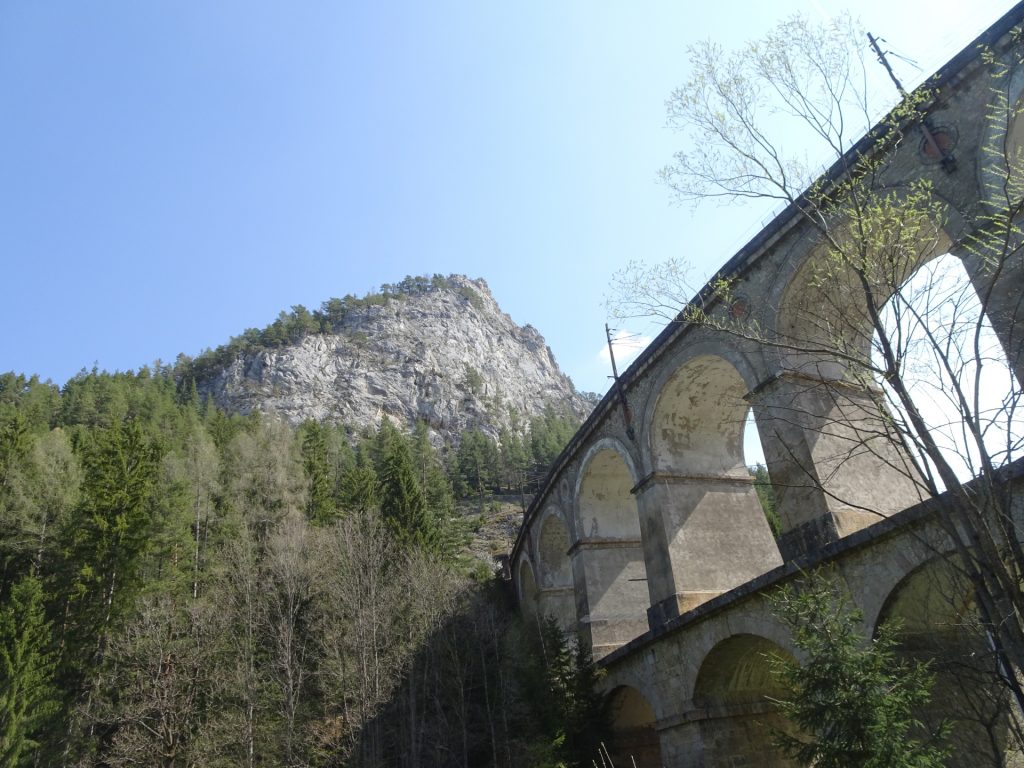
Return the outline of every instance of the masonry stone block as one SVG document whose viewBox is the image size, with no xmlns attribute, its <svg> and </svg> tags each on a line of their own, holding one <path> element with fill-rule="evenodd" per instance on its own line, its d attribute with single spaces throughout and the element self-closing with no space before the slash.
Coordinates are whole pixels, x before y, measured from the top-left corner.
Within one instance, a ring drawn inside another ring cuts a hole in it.
<svg viewBox="0 0 1024 768">
<path fill-rule="evenodd" d="M 877 400 L 856 388 L 789 371 L 775 378 L 752 396 L 756 403 L 759 429 L 783 527 L 780 548 L 786 558 L 799 556 L 868 526 L 922 500 L 916 466 L 901 444 L 891 436 L 878 412 Z"/>
<path fill-rule="evenodd" d="M 664 549 L 645 551 L 652 604 L 649 614 L 652 626 L 656 626 L 692 608 L 781 564 L 782 560 L 749 476 L 687 477 L 656 472 L 636 488 L 644 528 L 660 528 L 659 536 L 651 535 L 647 541 L 665 541 Z"/>
</svg>

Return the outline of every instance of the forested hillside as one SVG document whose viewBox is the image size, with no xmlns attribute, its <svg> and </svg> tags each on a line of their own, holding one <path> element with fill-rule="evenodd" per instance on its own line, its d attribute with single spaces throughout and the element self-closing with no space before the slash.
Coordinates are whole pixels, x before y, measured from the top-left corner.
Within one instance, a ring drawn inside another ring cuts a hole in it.
<svg viewBox="0 0 1024 768">
<path fill-rule="evenodd" d="M 494 490 L 523 489 L 572 433 L 573 423 L 551 412 L 496 443 L 481 433 L 465 434 L 457 450 L 432 447 L 425 425 L 406 435 L 385 420 L 377 431 L 306 422 L 296 427 L 262 415 L 228 415 L 214 406 L 172 368 L 159 366 L 134 373 L 82 373 L 61 388 L 13 374 L 0 375 L 0 766 L 541 766 L 584 752 L 598 705 L 589 693 L 593 670 L 586 658 L 574 658 L 556 629 L 522 628 L 508 608 L 509 594 L 487 565 L 464 554 L 477 517 L 457 514 L 458 493 L 479 501 Z"/>
</svg>

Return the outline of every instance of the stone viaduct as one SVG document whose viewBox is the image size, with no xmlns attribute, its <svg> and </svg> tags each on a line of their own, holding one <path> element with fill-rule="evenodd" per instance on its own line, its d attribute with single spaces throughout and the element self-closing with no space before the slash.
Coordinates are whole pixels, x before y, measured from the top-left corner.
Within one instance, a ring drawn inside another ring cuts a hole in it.
<svg viewBox="0 0 1024 768">
<path fill-rule="evenodd" d="M 826 358 L 808 360 L 783 347 L 756 343 L 703 324 L 671 323 L 620 378 L 621 393 L 609 392 L 560 456 L 529 509 L 511 555 L 512 578 L 524 614 L 551 616 L 590 646 L 603 667 L 611 704 L 613 750 L 640 766 L 788 766 L 771 746 L 773 677 L 766 671 L 765 653 L 796 654 L 787 633 L 766 607 L 765 595 L 803 569 L 830 563 L 862 610 L 869 633 L 886 617 L 901 617 L 908 644 L 928 648 L 957 646 L 948 592 L 955 589 L 944 554 L 950 547 L 931 514 L 939 500 L 922 500 L 905 449 L 874 428 L 865 393 L 843 379 L 842 365 Z M 1022 2 L 937 73 L 931 120 L 957 158 L 954 171 L 943 167 L 922 139 L 880 148 L 868 137 L 850 152 L 886 152 L 885 183 L 895 189 L 914 179 L 927 178 L 949 211 L 942 238 L 928 246 L 920 261 L 949 252 L 960 258 L 974 286 L 992 295 L 987 312 L 1020 390 L 1024 357 L 1021 329 L 1024 268 L 1019 255 L 994 279 L 968 250 L 957 250 L 977 211 L 996 204 L 987 191 L 992 174 L 1006 176 L 1004 158 L 984 151 L 995 142 L 1013 154 L 1024 145 L 1024 120 L 999 104 L 1024 104 L 1024 65 L 997 79 L 977 47 L 982 42 L 1004 63 L 1024 58 L 1014 26 L 1024 20 Z M 812 266 L 823 256 L 819 239 L 791 205 L 721 269 L 737 280 L 733 304 L 711 310 L 754 316 L 761 327 L 783 336 L 797 323 L 811 289 Z M 782 526 L 773 534 L 759 503 L 743 454 L 744 424 L 753 412 Z M 995 764 L 1000 738 L 990 724 L 958 724 L 968 743 L 954 759 L 965 765 Z M 937 700 L 962 720 L 964 703 L 942 693 L 949 681 L 940 680 Z M 1012 487 L 1024 486 L 1020 462 L 1006 469 Z"/>
</svg>

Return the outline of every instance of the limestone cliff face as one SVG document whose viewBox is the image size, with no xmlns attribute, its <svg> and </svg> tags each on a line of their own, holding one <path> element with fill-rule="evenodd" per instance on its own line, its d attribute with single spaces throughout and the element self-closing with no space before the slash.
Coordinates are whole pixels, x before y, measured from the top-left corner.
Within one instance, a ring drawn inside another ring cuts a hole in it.
<svg viewBox="0 0 1024 768">
<path fill-rule="evenodd" d="M 577 393 L 568 377 L 561 372 L 541 334 L 530 325 L 519 327 L 498 306 L 485 282 L 455 275 L 421 293 L 389 297 L 385 303 L 349 310 L 333 333 L 308 335 L 296 344 L 246 353 L 198 383 L 200 392 L 211 395 L 219 406 L 230 411 L 274 413 L 295 424 L 306 419 L 375 427 L 386 417 L 401 427 L 426 420 L 436 438 L 451 439 L 464 429 L 477 428 L 494 435 L 517 413 L 522 424 L 548 407 L 584 419 L 595 403 Z"/>
</svg>

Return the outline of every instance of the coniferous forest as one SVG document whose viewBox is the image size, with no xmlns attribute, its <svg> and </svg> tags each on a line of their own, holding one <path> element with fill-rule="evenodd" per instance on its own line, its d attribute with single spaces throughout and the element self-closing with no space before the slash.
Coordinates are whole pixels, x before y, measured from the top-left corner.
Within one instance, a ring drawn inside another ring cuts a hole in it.
<svg viewBox="0 0 1024 768">
<path fill-rule="evenodd" d="M 573 432 L 571 421 L 551 413 L 496 443 L 481 433 L 466 433 L 458 446 L 433 447 L 423 424 L 406 434 L 385 420 L 379 430 L 353 434 L 342 426 L 308 423 L 296 428 L 264 417 L 229 415 L 198 398 L 191 380 L 160 364 L 134 373 L 83 372 L 61 387 L 13 374 L 0 375 L 0 766 L 544 766 L 582 758 L 600 729 L 599 702 L 593 694 L 594 668 L 552 625 L 523 625 L 511 609 L 511 593 L 487 564 L 466 555 L 476 517 L 458 512 L 497 491 L 525 493 Z"/>
</svg>

